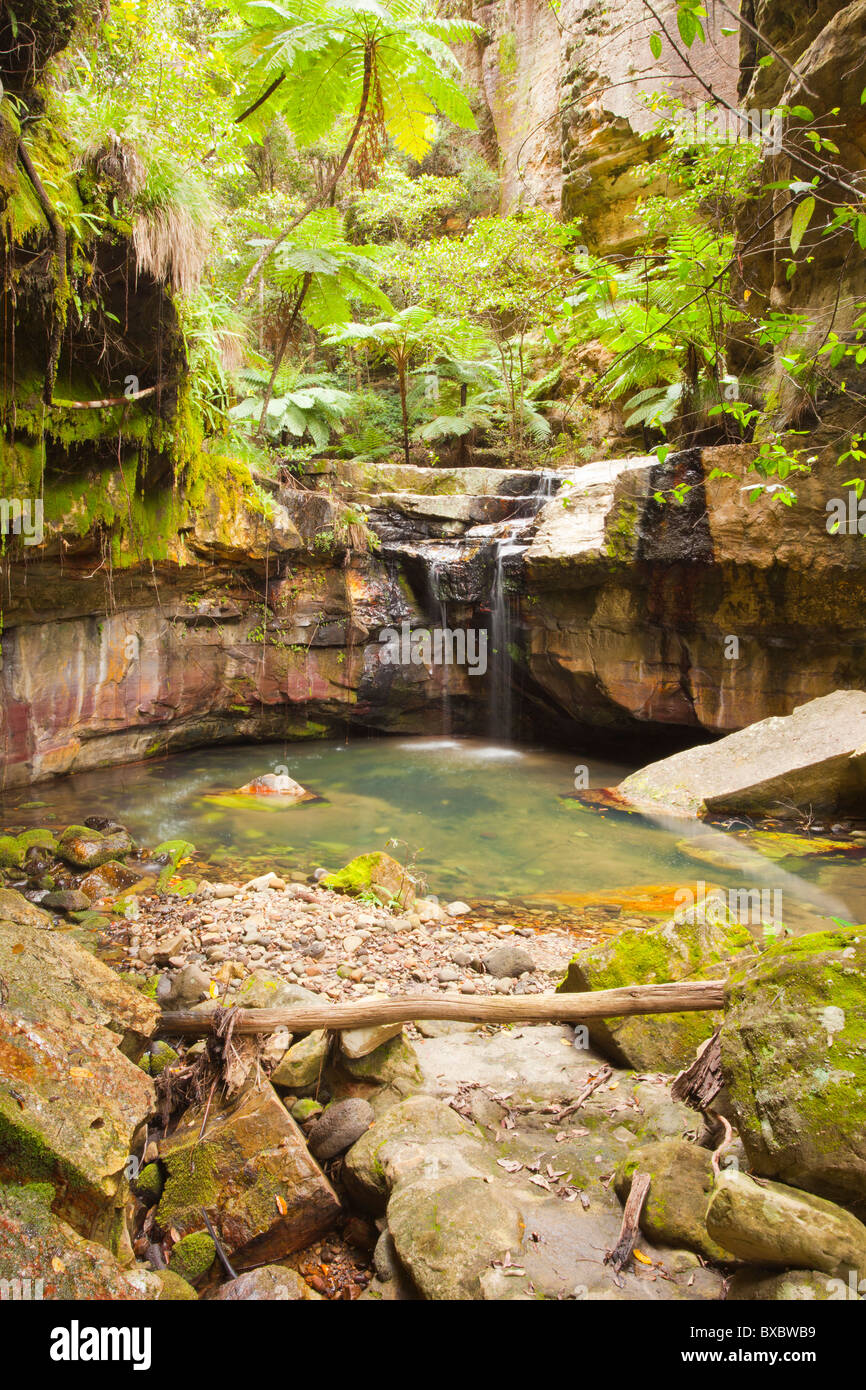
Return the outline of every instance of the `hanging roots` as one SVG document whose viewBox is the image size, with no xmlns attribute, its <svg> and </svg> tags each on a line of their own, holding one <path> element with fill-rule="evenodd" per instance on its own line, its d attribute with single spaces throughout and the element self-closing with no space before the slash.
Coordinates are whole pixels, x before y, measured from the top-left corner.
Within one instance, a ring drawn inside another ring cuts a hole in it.
<svg viewBox="0 0 866 1390">
<path fill-rule="evenodd" d="M 385 124 L 383 99 L 379 80 L 376 74 L 373 83 L 373 92 L 363 130 L 357 146 L 355 158 L 355 173 L 362 190 L 370 187 L 376 180 L 379 168 L 384 160 L 387 148 L 387 136 Z"/>
</svg>

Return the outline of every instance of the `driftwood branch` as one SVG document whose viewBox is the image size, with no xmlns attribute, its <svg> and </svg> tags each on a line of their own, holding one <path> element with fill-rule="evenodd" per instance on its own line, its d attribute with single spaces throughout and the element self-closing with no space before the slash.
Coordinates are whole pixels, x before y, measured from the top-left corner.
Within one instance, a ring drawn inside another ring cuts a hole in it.
<svg viewBox="0 0 866 1390">
<path fill-rule="evenodd" d="M 722 1029 L 717 1029 L 710 1039 L 703 1045 L 694 1061 L 675 1077 L 671 1090 L 672 1098 L 702 1112 L 706 1110 L 723 1086 L 720 1033 Z"/>
<path fill-rule="evenodd" d="M 604 1262 L 612 1265 L 618 1275 L 631 1257 L 638 1232 L 640 1215 L 650 1189 L 651 1179 L 649 1174 L 641 1172 L 634 1173 L 629 1194 L 625 1207 L 619 1239 L 614 1249 L 605 1255 Z"/>
<path fill-rule="evenodd" d="M 338 1030 L 418 1020 L 457 1020 L 483 1023 L 528 1022 L 566 1022 L 643 1014 L 661 1014 L 720 1009 L 724 1002 L 724 982 L 715 980 L 693 981 L 627 987 L 591 992 L 480 998 L 449 998 L 436 995 L 403 996 L 389 999 L 376 998 L 337 1004 L 307 1005 L 274 1009 L 236 1010 L 234 1034 L 267 1034 L 281 1027 L 295 1033 L 323 1028 Z M 211 1031 L 212 1019 L 210 1013 L 190 1010 L 164 1013 L 158 1025 L 159 1033 L 203 1037 Z"/>
</svg>

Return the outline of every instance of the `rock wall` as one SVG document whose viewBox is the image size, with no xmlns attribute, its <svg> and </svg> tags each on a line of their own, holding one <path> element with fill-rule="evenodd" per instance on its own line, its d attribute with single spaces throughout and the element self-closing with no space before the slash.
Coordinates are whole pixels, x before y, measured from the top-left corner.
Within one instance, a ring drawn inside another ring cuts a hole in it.
<svg viewBox="0 0 866 1390">
<path fill-rule="evenodd" d="M 476 0 L 472 12 L 486 36 L 465 53 L 465 67 L 479 91 L 494 129 L 501 181 L 503 211 L 522 204 L 543 206 L 568 218 L 582 217 L 588 246 L 602 250 L 627 250 L 639 236 L 632 215 L 637 197 L 648 188 L 647 175 L 638 169 L 652 156 L 653 146 L 640 138 L 656 123 L 641 97 L 666 85 L 672 94 L 697 103 L 705 94 L 665 39 L 660 63 L 653 61 L 648 38 L 658 27 L 641 0 L 629 0 L 612 10 L 594 0 L 564 0 L 558 10 L 543 0 Z M 708 20 L 708 44 L 695 46 L 692 56 L 698 73 L 727 100 L 737 101 L 737 38 L 721 35 L 726 18 L 720 10 Z M 668 0 L 657 10 L 675 35 L 676 3 Z"/>
</svg>

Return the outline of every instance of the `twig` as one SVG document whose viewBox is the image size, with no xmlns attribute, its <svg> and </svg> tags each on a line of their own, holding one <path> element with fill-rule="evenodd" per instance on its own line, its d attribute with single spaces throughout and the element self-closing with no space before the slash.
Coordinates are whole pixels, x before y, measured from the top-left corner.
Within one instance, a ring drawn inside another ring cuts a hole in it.
<svg viewBox="0 0 866 1390">
<path fill-rule="evenodd" d="M 720 1176 L 720 1159 L 723 1152 L 730 1146 L 733 1141 L 733 1133 L 731 1125 L 723 1115 L 719 1115 L 719 1119 L 724 1127 L 724 1137 L 722 1142 L 713 1153 L 711 1157 L 711 1165 L 716 1178 Z"/>
<path fill-rule="evenodd" d="M 610 1065 L 604 1065 L 599 1072 L 585 1087 L 578 1097 L 576 1101 L 557 1114 L 557 1122 L 579 1110 L 593 1093 L 613 1075 Z"/>
<path fill-rule="evenodd" d="M 218 1257 L 225 1271 L 232 1280 L 238 1277 L 229 1261 L 205 1209 L 202 1207 L 200 1210 L 208 1231 L 214 1243 Z"/>
</svg>

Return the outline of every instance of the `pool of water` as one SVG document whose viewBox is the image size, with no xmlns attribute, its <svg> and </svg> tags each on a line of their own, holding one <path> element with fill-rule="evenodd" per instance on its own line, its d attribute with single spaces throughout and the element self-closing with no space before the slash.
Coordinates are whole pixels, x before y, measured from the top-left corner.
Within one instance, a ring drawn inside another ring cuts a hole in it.
<svg viewBox="0 0 866 1390">
<path fill-rule="evenodd" d="M 539 748 L 443 738 L 392 738 L 353 742 L 221 747 L 176 755 L 159 761 L 82 774 L 18 791 L 0 803 L 3 826 L 61 825 L 93 815 L 109 815 L 121 821 L 149 848 L 166 839 L 182 837 L 195 843 L 199 855 L 225 876 L 260 872 L 311 873 L 317 866 L 335 870 L 356 854 L 384 848 L 421 871 L 431 891 L 449 899 L 522 901 L 531 906 L 568 909 L 600 894 L 664 905 L 676 885 L 699 882 L 781 890 L 785 914 L 805 924 L 813 917 L 866 921 L 866 866 L 865 861 L 788 859 L 780 866 L 707 826 L 598 813 L 573 798 L 577 756 Z M 255 775 L 284 770 L 314 794 L 314 799 L 279 807 L 272 798 L 239 798 L 233 793 Z M 590 786 L 610 786 L 633 769 L 587 758 Z M 724 863 L 732 846 L 739 863 L 733 868 Z"/>
</svg>

